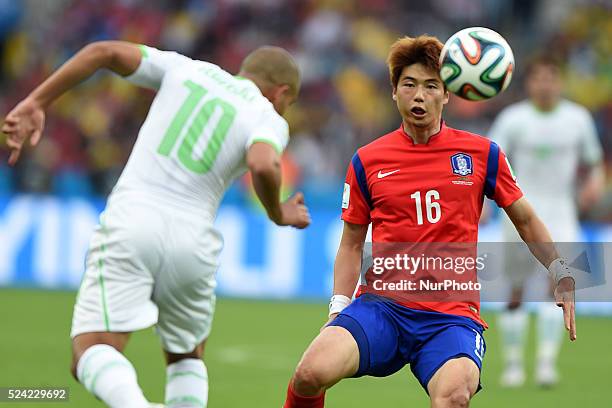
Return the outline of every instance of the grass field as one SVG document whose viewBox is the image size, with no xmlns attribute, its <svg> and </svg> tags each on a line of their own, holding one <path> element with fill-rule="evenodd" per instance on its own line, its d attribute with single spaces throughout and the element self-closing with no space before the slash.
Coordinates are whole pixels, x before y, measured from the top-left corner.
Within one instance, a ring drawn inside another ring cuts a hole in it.
<svg viewBox="0 0 612 408">
<path fill-rule="evenodd" d="M 207 347 L 206 358 L 210 379 L 210 408 L 253 407 L 280 407 L 284 399 L 287 382 L 302 352 L 318 330 L 326 314 L 326 306 L 321 304 L 283 303 L 220 299 L 218 303 L 213 331 Z M 0 293 L 0 387 L 15 386 L 66 386 L 70 388 L 70 401 L 65 403 L 17 404 L 18 407 L 102 407 L 69 374 L 69 327 L 75 293 L 2 289 Z M 611 407 L 610 390 L 612 370 L 612 323 L 610 319 L 581 317 L 578 322 L 578 340 L 575 344 L 564 343 L 560 365 L 563 378 L 560 386 L 552 390 L 540 390 L 530 383 L 524 388 L 517 390 L 503 390 L 496 384 L 501 368 L 497 334 L 492 316 L 487 316 L 493 328 L 486 332 L 487 350 L 483 375 L 484 390 L 473 399 L 472 407 L 536 407 L 540 408 L 553 407 Z M 328 392 L 326 402 L 328 407 L 428 407 L 428 399 L 407 368 L 391 377 L 382 379 L 366 378 L 345 380 Z M 164 369 L 157 338 L 151 329 L 134 335 L 126 353 L 137 368 L 140 384 L 151 401 L 163 401 Z M 533 336 L 530 336 L 530 351 L 533 355 Z M 11 405 L 0 402 L 0 408 Z"/>
</svg>

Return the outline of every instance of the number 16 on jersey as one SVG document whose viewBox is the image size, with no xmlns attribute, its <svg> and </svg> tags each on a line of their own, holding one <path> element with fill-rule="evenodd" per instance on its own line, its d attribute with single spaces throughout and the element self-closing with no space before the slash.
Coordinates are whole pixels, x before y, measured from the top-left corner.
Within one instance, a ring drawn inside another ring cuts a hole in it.
<svg viewBox="0 0 612 408">
<path fill-rule="evenodd" d="M 441 208 L 440 204 L 436 200 L 440 200 L 440 195 L 438 191 L 434 190 L 430 190 L 425 193 L 425 211 L 428 222 L 432 224 L 436 223 L 440 220 L 441 216 Z M 409 196 L 414 199 L 416 207 L 417 224 L 422 226 L 424 222 L 423 215 L 422 202 L 421 195 L 421 191 L 417 191 Z"/>
</svg>

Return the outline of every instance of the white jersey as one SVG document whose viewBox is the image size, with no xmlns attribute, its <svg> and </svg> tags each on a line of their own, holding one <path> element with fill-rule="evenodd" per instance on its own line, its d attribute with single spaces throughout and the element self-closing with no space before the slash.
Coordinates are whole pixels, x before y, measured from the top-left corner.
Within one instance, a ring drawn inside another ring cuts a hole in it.
<svg viewBox="0 0 612 408">
<path fill-rule="evenodd" d="M 602 160 L 602 151 L 591 116 L 585 108 L 567 100 L 562 100 L 552 112 L 539 111 L 530 101 L 523 101 L 510 106 L 500 113 L 488 135 L 503 148 L 512 164 L 515 175 L 524 193 L 543 221 L 549 228 L 555 240 L 571 241 L 577 239 L 578 223 L 575 201 L 575 189 L 577 172 L 579 164 L 594 165 Z"/>
<path fill-rule="evenodd" d="M 132 82 L 158 91 L 126 166 L 109 199 L 91 240 L 86 261 L 86 270 L 74 310 L 71 337 L 88 332 L 132 332 L 155 324 L 165 350 L 174 353 L 188 353 L 204 340 L 210 332 L 215 301 L 216 273 L 223 239 L 212 224 L 222 196 L 232 180 L 246 171 L 246 151 L 254 142 L 261 141 L 272 144 L 280 153 L 288 143 L 288 125 L 251 80 L 235 77 L 213 64 L 193 60 L 173 52 L 165 52 L 142 46 L 143 58 L 137 70 L 127 78 Z"/>
<path fill-rule="evenodd" d="M 175 204 L 189 207 L 212 221 L 225 191 L 234 179 L 247 171 L 245 156 L 248 148 L 255 142 L 262 141 L 273 145 L 280 154 L 288 142 L 288 124 L 277 112 L 252 81 L 232 75 L 213 64 L 188 58 L 174 52 L 161 51 L 151 47 L 141 46 L 142 60 L 137 70 L 125 79 L 135 84 L 158 91 L 140 132 L 128 162 L 109 199 L 126 194 L 144 195 Z"/>
</svg>

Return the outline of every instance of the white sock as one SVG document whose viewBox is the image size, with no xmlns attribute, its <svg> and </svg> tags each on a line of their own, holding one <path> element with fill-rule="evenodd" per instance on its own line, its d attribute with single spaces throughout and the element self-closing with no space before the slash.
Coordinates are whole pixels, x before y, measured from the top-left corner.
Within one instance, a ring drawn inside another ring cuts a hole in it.
<svg viewBox="0 0 612 408">
<path fill-rule="evenodd" d="M 80 358 L 77 365 L 77 377 L 88 391 L 112 408 L 144 408 L 150 406 L 137 382 L 136 371 L 130 362 L 121 353 L 111 346 L 104 344 L 97 344 L 87 349 Z"/>
<path fill-rule="evenodd" d="M 513 310 L 506 310 L 502 312 L 498 319 L 498 323 L 500 328 L 500 336 L 502 343 L 502 348 L 506 365 L 517 365 L 522 367 L 523 363 L 523 355 L 526 335 L 527 331 L 528 317 L 527 313 L 521 308 Z"/>
<path fill-rule="evenodd" d="M 564 324 L 563 319 L 563 311 L 551 301 L 539 304 L 537 312 L 537 331 L 538 335 L 537 356 L 538 363 L 543 364 L 549 364 L 554 365 L 560 348 Z"/>
<path fill-rule="evenodd" d="M 168 365 L 167 370 L 165 397 L 165 403 L 168 408 L 206 408 L 208 397 L 208 375 L 206 367 L 202 360 L 189 358 L 181 360 L 172 364 Z"/>
</svg>

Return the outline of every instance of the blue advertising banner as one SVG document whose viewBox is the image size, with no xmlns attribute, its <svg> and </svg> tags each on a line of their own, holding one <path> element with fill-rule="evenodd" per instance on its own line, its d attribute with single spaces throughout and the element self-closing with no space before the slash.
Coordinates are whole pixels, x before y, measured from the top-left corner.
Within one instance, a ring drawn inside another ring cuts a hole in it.
<svg viewBox="0 0 612 408">
<path fill-rule="evenodd" d="M 218 293 L 233 296 L 267 298 L 326 297 L 331 289 L 332 266 L 342 226 L 337 211 L 319 211 L 313 214 L 313 223 L 308 229 L 301 231 L 291 228 L 276 227 L 257 209 L 227 205 L 221 207 L 215 224 L 224 237 L 224 249 L 221 256 L 221 266 L 218 272 Z M 104 206 L 103 200 L 75 198 L 60 198 L 52 196 L 23 195 L 0 200 L 0 286 L 20 286 L 50 288 L 78 288 L 84 268 L 84 259 L 93 229 Z"/>
<path fill-rule="evenodd" d="M 231 205 L 222 205 L 215 224 L 224 237 L 224 248 L 220 258 L 221 265 L 217 275 L 219 295 L 252 298 L 290 299 L 297 298 L 325 299 L 331 294 L 333 265 L 342 228 L 339 210 L 317 210 L 312 213 L 313 224 L 305 230 L 276 227 L 259 210 Z M 0 200 L 0 286 L 74 289 L 78 287 L 83 273 L 84 258 L 92 231 L 104 206 L 103 200 L 76 198 L 60 198 L 53 196 L 20 195 Z M 612 226 L 590 225 L 583 228 L 584 237 L 589 241 L 610 242 L 612 238 Z M 496 222 L 481 228 L 481 241 L 499 241 L 500 229 Z M 592 304 L 587 307 L 612 312 L 611 305 L 598 306 Z"/>
</svg>

